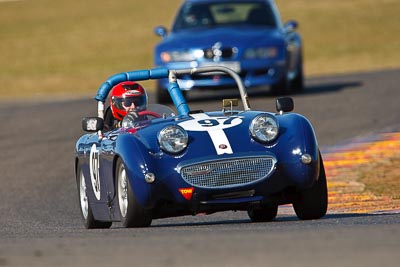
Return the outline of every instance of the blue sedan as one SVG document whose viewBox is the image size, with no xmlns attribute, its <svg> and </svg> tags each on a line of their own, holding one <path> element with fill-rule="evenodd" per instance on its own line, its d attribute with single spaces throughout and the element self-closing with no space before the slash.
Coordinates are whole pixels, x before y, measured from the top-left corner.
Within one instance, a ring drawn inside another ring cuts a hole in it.
<svg viewBox="0 0 400 267">
<path fill-rule="evenodd" d="M 255 87 L 270 86 L 271 91 L 275 94 L 283 94 L 295 91 L 301 91 L 303 87 L 302 43 L 300 35 L 295 31 L 298 25 L 296 21 L 289 21 L 283 26 L 276 5 L 272 0 L 186 0 L 180 8 L 169 33 L 165 27 L 159 26 L 155 28 L 155 33 L 163 38 L 155 48 L 154 55 L 154 66 L 172 69 L 196 68 L 219 65 L 227 67 L 238 73 L 243 80 L 246 87 Z M 188 91 L 193 89 L 218 88 L 231 88 L 236 84 L 229 76 L 216 72 L 193 76 L 187 75 L 178 80 L 181 90 Z M 169 96 L 166 90 L 168 83 L 168 79 L 162 79 L 157 82 L 157 95 L 159 103 L 168 102 Z"/>
</svg>

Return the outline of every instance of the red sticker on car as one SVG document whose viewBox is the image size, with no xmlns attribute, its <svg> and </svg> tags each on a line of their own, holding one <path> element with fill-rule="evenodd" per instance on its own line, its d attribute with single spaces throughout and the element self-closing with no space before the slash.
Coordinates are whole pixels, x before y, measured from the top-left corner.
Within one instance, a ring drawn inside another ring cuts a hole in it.
<svg viewBox="0 0 400 267">
<path fill-rule="evenodd" d="M 186 200 L 190 200 L 192 196 L 194 189 L 193 187 L 189 188 L 180 188 L 179 191 Z"/>
</svg>

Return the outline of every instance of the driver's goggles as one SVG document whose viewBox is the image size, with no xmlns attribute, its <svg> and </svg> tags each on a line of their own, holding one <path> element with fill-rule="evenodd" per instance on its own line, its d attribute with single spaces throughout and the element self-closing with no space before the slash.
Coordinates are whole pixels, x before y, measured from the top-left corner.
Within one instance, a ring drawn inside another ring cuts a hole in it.
<svg viewBox="0 0 400 267">
<path fill-rule="evenodd" d="M 126 98 L 122 100 L 122 104 L 126 107 L 130 107 L 132 104 L 133 103 L 135 107 L 137 107 L 143 105 L 143 101 L 142 97 L 134 97 L 136 98 L 131 97 L 130 98 Z"/>
<path fill-rule="evenodd" d="M 126 108 L 131 107 L 132 103 L 136 106 L 134 107 L 139 107 L 146 104 L 146 100 L 145 96 L 136 96 L 134 97 L 118 98 L 114 98 L 112 99 L 113 103 L 117 108 L 123 110 L 125 106 Z"/>
</svg>

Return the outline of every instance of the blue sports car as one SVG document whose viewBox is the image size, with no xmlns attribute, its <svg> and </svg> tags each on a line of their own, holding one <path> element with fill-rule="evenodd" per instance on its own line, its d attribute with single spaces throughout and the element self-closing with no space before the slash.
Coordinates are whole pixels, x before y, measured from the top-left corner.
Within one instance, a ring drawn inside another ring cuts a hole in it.
<svg viewBox="0 0 400 267">
<path fill-rule="evenodd" d="M 283 94 L 293 91 L 301 91 L 303 87 L 303 76 L 302 43 L 300 35 L 295 31 L 298 25 L 296 21 L 290 21 L 283 25 L 277 9 L 273 0 L 186 0 L 179 9 L 170 32 L 163 26 L 155 27 L 155 33 L 162 37 L 162 41 L 156 45 L 154 52 L 154 66 L 172 69 L 193 68 L 218 65 L 227 67 L 238 73 L 243 80 L 246 87 L 270 86 L 271 91 L 275 94 Z M 204 74 L 192 76 L 187 75 L 180 77 L 179 82 L 180 88 L 185 92 L 195 88 L 231 88 L 235 82 L 228 76 L 221 73 Z M 167 91 L 168 79 L 160 79 L 157 83 L 157 98 L 160 103 L 167 102 L 169 98 Z"/>
<path fill-rule="evenodd" d="M 328 202 L 325 171 L 313 127 L 305 117 L 292 112 L 294 106 L 292 98 L 282 97 L 276 100 L 276 112 L 252 110 L 244 85 L 237 73 L 228 68 L 215 66 L 190 69 L 171 70 L 163 68 L 127 72 L 112 76 L 100 86 L 95 98 L 98 102 L 98 117 L 85 117 L 82 121 L 82 127 L 87 133 L 80 137 L 76 144 L 75 171 L 82 217 L 86 228 L 109 228 L 114 221 L 121 221 L 124 227 L 145 227 L 150 225 L 153 219 L 174 216 L 192 215 L 230 210 L 246 210 L 252 222 L 271 221 L 276 217 L 279 204 L 292 204 L 299 219 L 318 219 L 326 214 Z M 149 105 L 148 109 L 139 113 L 147 118 L 138 122 L 129 113 L 123 118 L 121 127 L 106 131 L 104 127 L 104 103 L 112 87 L 124 81 L 140 81 L 150 79 L 169 79 L 168 92 L 177 110 L 158 104 Z M 237 84 L 241 99 L 223 99 L 221 109 L 215 111 L 191 110 L 186 102 L 177 82 L 178 77 L 195 76 L 211 72 L 220 72 L 230 76 Z"/>
</svg>

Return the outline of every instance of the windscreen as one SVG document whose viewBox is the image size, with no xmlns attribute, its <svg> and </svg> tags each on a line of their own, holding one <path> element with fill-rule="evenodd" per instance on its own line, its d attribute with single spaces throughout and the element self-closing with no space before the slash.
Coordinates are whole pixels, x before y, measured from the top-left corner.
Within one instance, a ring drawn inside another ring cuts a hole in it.
<svg viewBox="0 0 400 267">
<path fill-rule="evenodd" d="M 167 106 L 159 104 L 149 104 L 147 110 L 150 111 L 154 112 L 162 116 L 163 117 L 169 117 L 174 116 L 178 113 L 171 108 Z"/>
<path fill-rule="evenodd" d="M 277 23 L 276 18 L 270 5 L 266 2 L 237 2 L 233 3 L 225 2 L 212 2 L 208 3 L 186 3 L 181 9 L 176 19 L 173 27 L 173 31 L 187 30 L 188 29 L 203 27 L 235 26 L 247 25 L 254 26 L 277 27 Z"/>
</svg>

